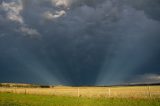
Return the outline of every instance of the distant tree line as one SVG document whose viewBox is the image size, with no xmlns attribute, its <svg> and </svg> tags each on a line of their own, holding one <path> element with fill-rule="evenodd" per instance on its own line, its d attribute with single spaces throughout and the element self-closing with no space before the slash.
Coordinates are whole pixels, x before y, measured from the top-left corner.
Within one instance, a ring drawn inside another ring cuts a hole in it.
<svg viewBox="0 0 160 106">
<path fill-rule="evenodd" d="M 21 84 L 7 83 L 0 83 L 0 87 L 5 87 L 9 88 L 13 87 L 18 88 L 53 88 L 54 86 L 45 85 L 41 85 L 27 84 Z"/>
</svg>

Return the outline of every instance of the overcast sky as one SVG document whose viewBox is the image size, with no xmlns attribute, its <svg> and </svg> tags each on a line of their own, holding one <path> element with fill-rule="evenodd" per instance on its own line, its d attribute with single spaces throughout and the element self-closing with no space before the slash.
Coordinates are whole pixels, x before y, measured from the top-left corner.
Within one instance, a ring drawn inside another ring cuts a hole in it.
<svg viewBox="0 0 160 106">
<path fill-rule="evenodd" d="M 0 0 L 0 82 L 13 82 L 24 83 L 69 85 L 107 85 L 127 83 L 137 82 L 135 83 L 160 82 L 160 0 Z"/>
</svg>

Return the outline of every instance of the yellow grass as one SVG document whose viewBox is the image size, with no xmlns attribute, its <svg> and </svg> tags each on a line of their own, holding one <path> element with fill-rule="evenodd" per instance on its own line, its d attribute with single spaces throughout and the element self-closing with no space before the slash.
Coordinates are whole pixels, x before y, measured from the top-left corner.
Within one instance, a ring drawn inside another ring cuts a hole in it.
<svg viewBox="0 0 160 106">
<path fill-rule="evenodd" d="M 120 98 L 160 98 L 160 86 L 135 86 L 133 87 L 63 87 L 45 88 L 4 88 L 0 88 L 0 92 L 16 93 L 19 94 L 29 94 L 46 95 L 61 95 L 65 96 L 88 97 L 104 97 L 109 98 L 107 97 Z"/>
</svg>

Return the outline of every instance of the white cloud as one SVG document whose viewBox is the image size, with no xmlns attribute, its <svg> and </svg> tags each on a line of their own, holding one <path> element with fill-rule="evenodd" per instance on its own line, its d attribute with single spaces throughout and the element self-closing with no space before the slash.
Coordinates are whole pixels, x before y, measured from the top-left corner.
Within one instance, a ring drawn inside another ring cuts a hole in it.
<svg viewBox="0 0 160 106">
<path fill-rule="evenodd" d="M 37 31 L 37 30 L 26 27 L 21 27 L 20 30 L 22 33 L 26 34 L 31 36 L 40 35 Z"/>
<path fill-rule="evenodd" d="M 23 2 L 25 1 L 21 0 L 15 0 L 17 1 L 3 2 L 0 4 L 0 8 L 5 11 L 7 19 L 11 21 L 19 23 L 20 26 L 18 27 L 20 27 L 18 31 L 19 32 L 23 33 L 25 35 L 33 36 L 40 35 L 38 31 L 34 29 L 30 28 L 28 28 L 28 26 L 25 22 L 21 14 L 21 12 L 22 12 L 24 8 L 23 7 L 24 3 Z"/>
<path fill-rule="evenodd" d="M 0 6 L 5 12 L 6 10 L 7 17 L 9 20 L 21 23 L 22 25 L 24 22 L 22 16 L 21 17 L 20 13 L 23 9 L 23 5 L 19 2 L 13 2 L 5 3 L 7 2 L 2 2 L 2 4 Z"/>
<path fill-rule="evenodd" d="M 44 18 L 48 20 L 51 20 L 56 19 L 66 14 L 67 13 L 63 10 L 59 11 L 56 11 L 55 14 L 49 11 L 46 11 L 43 15 Z"/>
<path fill-rule="evenodd" d="M 65 7 L 69 7 L 71 5 L 72 1 L 73 0 L 51 0 L 52 4 L 58 7 L 61 6 Z"/>
</svg>

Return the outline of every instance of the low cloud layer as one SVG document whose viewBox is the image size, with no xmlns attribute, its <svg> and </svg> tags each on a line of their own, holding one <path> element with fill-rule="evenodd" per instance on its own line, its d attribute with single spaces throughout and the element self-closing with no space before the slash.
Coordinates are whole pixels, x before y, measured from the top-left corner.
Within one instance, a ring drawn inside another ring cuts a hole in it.
<svg viewBox="0 0 160 106">
<path fill-rule="evenodd" d="M 144 84 L 151 83 L 159 83 L 160 81 L 160 75 L 158 74 L 149 74 L 145 73 L 147 74 L 137 76 L 137 78 L 133 80 L 132 81 L 132 82 L 139 83 L 146 83 Z"/>
<path fill-rule="evenodd" d="M 84 85 L 95 85 L 114 84 L 123 83 L 134 78 L 136 75 L 144 75 L 147 73 L 159 74 L 160 52 L 159 39 L 160 29 L 160 4 L 159 0 L 92 0 L 0 0 L 0 64 L 1 77 L 0 81 L 19 81 L 52 84 Z M 18 78 L 15 76 L 24 76 L 24 72 L 27 76 L 32 75 L 32 79 L 24 78 Z M 37 67 L 33 67 L 35 63 Z M 8 73 L 16 73 L 14 74 L 6 74 Z M 42 68 L 38 68 L 40 65 Z"/>
</svg>

